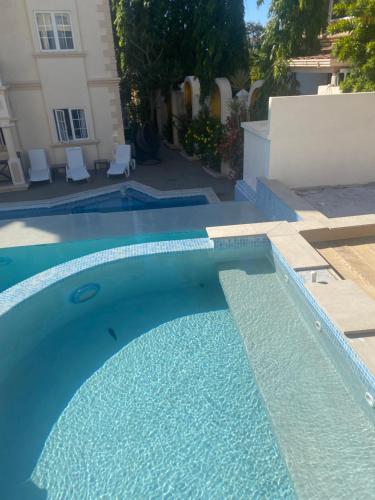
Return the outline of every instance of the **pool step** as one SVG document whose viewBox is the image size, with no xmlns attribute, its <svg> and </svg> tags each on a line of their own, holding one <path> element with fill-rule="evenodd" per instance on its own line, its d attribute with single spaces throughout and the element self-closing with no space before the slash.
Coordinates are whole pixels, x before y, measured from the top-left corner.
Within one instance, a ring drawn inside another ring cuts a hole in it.
<svg viewBox="0 0 375 500">
<path fill-rule="evenodd" d="M 375 490 L 375 427 L 355 401 L 319 340 L 317 331 L 305 321 L 310 318 L 304 318 L 268 262 L 247 261 L 219 268 L 219 278 L 228 304 L 242 338 L 261 393 L 270 415 L 275 433 L 299 498 L 314 499 L 336 499 L 371 498 Z"/>
</svg>

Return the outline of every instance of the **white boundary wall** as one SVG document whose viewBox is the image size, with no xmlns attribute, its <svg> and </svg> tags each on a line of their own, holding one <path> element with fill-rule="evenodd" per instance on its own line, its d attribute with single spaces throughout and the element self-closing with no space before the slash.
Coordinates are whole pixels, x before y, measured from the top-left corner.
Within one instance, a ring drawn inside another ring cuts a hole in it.
<svg viewBox="0 0 375 500">
<path fill-rule="evenodd" d="M 269 121 L 267 126 L 262 125 L 264 140 L 257 140 L 254 128 L 258 122 L 244 123 L 245 136 L 244 180 L 250 185 L 254 187 L 255 178 L 261 175 L 281 181 L 289 187 L 308 187 L 324 185 L 342 185 L 375 182 L 375 93 L 368 93 L 284 97 L 270 98 Z M 269 143 L 269 155 L 262 153 L 262 143 L 266 139 Z"/>
<path fill-rule="evenodd" d="M 269 151 L 270 143 L 268 137 L 268 121 L 257 121 L 253 122 L 243 123 L 242 126 L 244 129 L 244 159 L 243 180 L 256 192 L 256 183 L 258 177 L 268 177 L 268 169 Z"/>
</svg>

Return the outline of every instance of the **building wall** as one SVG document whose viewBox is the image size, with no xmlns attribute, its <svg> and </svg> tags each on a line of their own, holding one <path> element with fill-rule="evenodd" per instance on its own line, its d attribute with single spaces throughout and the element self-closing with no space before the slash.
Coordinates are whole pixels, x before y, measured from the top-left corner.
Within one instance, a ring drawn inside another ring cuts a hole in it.
<svg viewBox="0 0 375 500">
<path fill-rule="evenodd" d="M 1 0 L 0 31 L 0 74 L 4 84 L 8 86 L 8 93 L 13 116 L 15 118 L 20 147 L 25 150 L 33 148 L 45 148 L 52 163 L 59 163 L 65 160 L 64 148 L 71 145 L 82 145 L 89 168 L 97 157 L 111 157 L 115 142 L 120 143 L 124 141 L 117 73 L 109 5 L 109 0 Z M 35 19 L 35 11 L 67 11 L 70 15 L 73 29 L 74 43 L 74 51 L 59 51 L 47 52 L 41 50 Z M 89 139 L 67 143 L 59 142 L 52 110 L 59 108 L 84 108 L 89 134 Z"/>
<path fill-rule="evenodd" d="M 300 71 L 295 73 L 299 86 L 298 90 L 301 95 L 314 95 L 318 94 L 318 90 L 319 86 L 329 84 L 332 76 L 328 73 L 308 72 L 304 72 Z"/>
<path fill-rule="evenodd" d="M 270 105 L 269 125 L 270 151 L 268 177 L 279 180 L 289 187 L 304 187 L 324 185 L 339 185 L 375 182 L 375 93 L 359 93 L 349 94 L 271 98 Z"/>
</svg>

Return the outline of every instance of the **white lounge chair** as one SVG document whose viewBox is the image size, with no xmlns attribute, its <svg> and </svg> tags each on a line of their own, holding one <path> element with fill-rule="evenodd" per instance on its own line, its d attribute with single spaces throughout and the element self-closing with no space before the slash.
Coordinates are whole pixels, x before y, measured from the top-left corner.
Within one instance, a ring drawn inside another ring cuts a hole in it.
<svg viewBox="0 0 375 500">
<path fill-rule="evenodd" d="M 34 149 L 28 151 L 30 161 L 29 176 L 30 182 L 37 182 L 48 181 L 52 184 L 52 179 L 50 167 L 47 158 L 46 153 L 44 149 Z"/>
<path fill-rule="evenodd" d="M 87 168 L 83 156 L 81 147 L 73 147 L 71 148 L 66 148 L 65 151 L 67 160 L 66 169 L 66 179 L 67 183 L 70 179 L 74 181 L 78 181 L 91 178 Z"/>
<path fill-rule="evenodd" d="M 110 166 L 107 172 L 107 176 L 114 175 L 121 175 L 125 174 L 128 178 L 130 174 L 130 168 L 135 171 L 135 160 L 131 158 L 131 145 L 120 144 L 122 145 L 117 145 L 116 150 L 116 159 L 111 161 Z"/>
</svg>

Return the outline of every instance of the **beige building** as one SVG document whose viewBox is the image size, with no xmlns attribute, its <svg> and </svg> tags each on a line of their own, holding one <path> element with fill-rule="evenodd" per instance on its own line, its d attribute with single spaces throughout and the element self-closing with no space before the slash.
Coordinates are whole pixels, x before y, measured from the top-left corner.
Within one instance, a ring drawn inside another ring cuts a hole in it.
<svg viewBox="0 0 375 500">
<path fill-rule="evenodd" d="M 112 157 L 114 144 L 124 142 L 120 99 L 118 86 L 119 82 L 115 57 L 109 0 L 0 0 L 0 182 L 2 171 L 5 176 L 10 173 L 4 160 L 8 160 L 13 188 L 23 188 L 27 186 L 28 149 L 45 148 L 50 164 L 65 163 L 65 147 L 76 145 L 82 146 L 88 168 L 92 167 L 95 159 Z"/>
<path fill-rule="evenodd" d="M 324 33 L 320 38 L 320 50 L 318 54 L 308 56 L 293 58 L 289 63 L 289 69 L 294 74 L 299 85 L 298 90 L 299 94 L 303 95 L 326 94 L 333 94 L 340 93 L 339 84 L 347 76 L 350 71 L 350 66 L 347 62 L 338 61 L 333 55 L 333 46 L 342 35 L 341 34 L 331 35 Z M 329 0 L 328 9 L 328 24 L 335 20 L 333 10 L 337 0 Z"/>
</svg>

